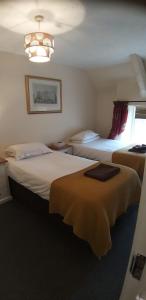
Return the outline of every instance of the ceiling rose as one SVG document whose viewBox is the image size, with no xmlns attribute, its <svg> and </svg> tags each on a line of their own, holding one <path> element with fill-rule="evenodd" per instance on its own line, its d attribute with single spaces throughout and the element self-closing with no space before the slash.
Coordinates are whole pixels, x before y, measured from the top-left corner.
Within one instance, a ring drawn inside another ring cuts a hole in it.
<svg viewBox="0 0 146 300">
<path fill-rule="evenodd" d="M 45 18 L 42 24 L 42 29 L 45 33 L 49 30 L 53 35 L 57 35 L 62 34 L 66 32 L 72 31 L 72 30 L 80 25 L 84 19 L 85 15 L 85 8 L 81 1 L 77 0 L 72 1 L 72 0 L 28 0 L 0 0 L 0 25 L 5 28 L 12 31 L 17 33 L 24 34 L 27 32 L 31 32 L 36 30 L 36 24 L 34 21 L 35 15 L 41 15 Z"/>
</svg>

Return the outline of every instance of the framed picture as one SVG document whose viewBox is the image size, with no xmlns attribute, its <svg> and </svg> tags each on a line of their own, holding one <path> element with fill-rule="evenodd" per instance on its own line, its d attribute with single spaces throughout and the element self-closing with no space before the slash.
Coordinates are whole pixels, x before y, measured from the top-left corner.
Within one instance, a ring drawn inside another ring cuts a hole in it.
<svg viewBox="0 0 146 300">
<path fill-rule="evenodd" d="M 27 111 L 29 114 L 50 113 L 57 113 L 62 112 L 62 84 L 61 80 L 57 79 L 46 78 L 42 77 L 30 76 L 26 75 L 28 76 L 25 76 L 26 99 L 27 107 Z"/>
</svg>

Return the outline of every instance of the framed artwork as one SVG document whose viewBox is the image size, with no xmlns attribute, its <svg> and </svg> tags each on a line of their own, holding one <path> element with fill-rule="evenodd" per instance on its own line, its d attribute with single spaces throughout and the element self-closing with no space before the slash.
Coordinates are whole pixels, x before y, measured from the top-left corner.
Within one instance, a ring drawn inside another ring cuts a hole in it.
<svg viewBox="0 0 146 300">
<path fill-rule="evenodd" d="M 57 79 L 47 78 L 34 76 L 30 76 L 26 75 L 25 78 L 26 97 L 27 109 L 28 114 L 52 113 L 57 113 L 62 112 L 62 84 L 61 80 Z"/>
</svg>

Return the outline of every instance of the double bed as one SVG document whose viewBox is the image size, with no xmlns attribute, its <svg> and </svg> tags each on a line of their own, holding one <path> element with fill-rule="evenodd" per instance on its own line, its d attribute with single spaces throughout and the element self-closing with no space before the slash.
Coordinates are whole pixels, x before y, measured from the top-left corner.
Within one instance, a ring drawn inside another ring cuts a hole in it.
<svg viewBox="0 0 146 300">
<path fill-rule="evenodd" d="M 35 194 L 41 200 L 45 202 L 48 213 L 60 214 L 66 224 L 71 225 L 75 234 L 82 239 L 88 242 L 96 256 L 103 256 L 109 251 L 112 245 L 110 229 L 115 223 L 118 217 L 126 211 L 128 207 L 140 199 L 141 184 L 137 174 L 134 170 L 120 165 L 120 173 L 114 177 L 105 182 L 86 177 L 84 174 L 85 171 L 92 168 L 100 163 L 93 161 L 55 151 L 53 152 L 25 159 L 17 160 L 8 156 L 8 174 L 13 187 L 12 190 L 13 197 L 17 199 L 22 196 L 21 189 L 30 192 L 25 195 L 32 198 Z M 34 207 L 36 197 L 34 197 Z"/>
</svg>

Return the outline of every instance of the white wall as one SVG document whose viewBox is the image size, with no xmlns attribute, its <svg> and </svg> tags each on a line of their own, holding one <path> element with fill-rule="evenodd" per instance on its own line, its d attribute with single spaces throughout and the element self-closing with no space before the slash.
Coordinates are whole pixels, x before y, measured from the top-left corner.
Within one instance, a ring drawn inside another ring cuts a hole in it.
<svg viewBox="0 0 146 300">
<path fill-rule="evenodd" d="M 93 85 L 86 72 L 75 68 L 61 65 L 56 65 L 51 63 L 45 64 L 37 64 L 31 63 L 23 56 L 4 53 L 0 52 L 0 57 L 0 136 L 0 145 L 5 144 L 18 143 L 30 141 L 42 141 L 47 143 L 60 140 L 77 131 L 82 128 L 90 128 L 94 129 L 95 125 L 95 90 Z M 29 115 L 26 111 L 26 103 L 24 77 L 26 75 L 30 75 L 43 76 L 53 78 L 57 78 L 62 80 L 62 89 L 63 113 L 41 114 Z"/>
<path fill-rule="evenodd" d="M 96 102 L 97 100 L 96 109 L 96 128 L 103 136 L 107 137 L 111 128 L 112 123 L 113 107 L 113 101 L 118 100 L 135 100 L 137 101 L 141 99 L 140 92 L 138 86 L 133 69 L 129 61 L 125 63 L 108 67 L 92 69 L 87 72 L 94 83 L 97 91 L 97 95 Z"/>
</svg>

